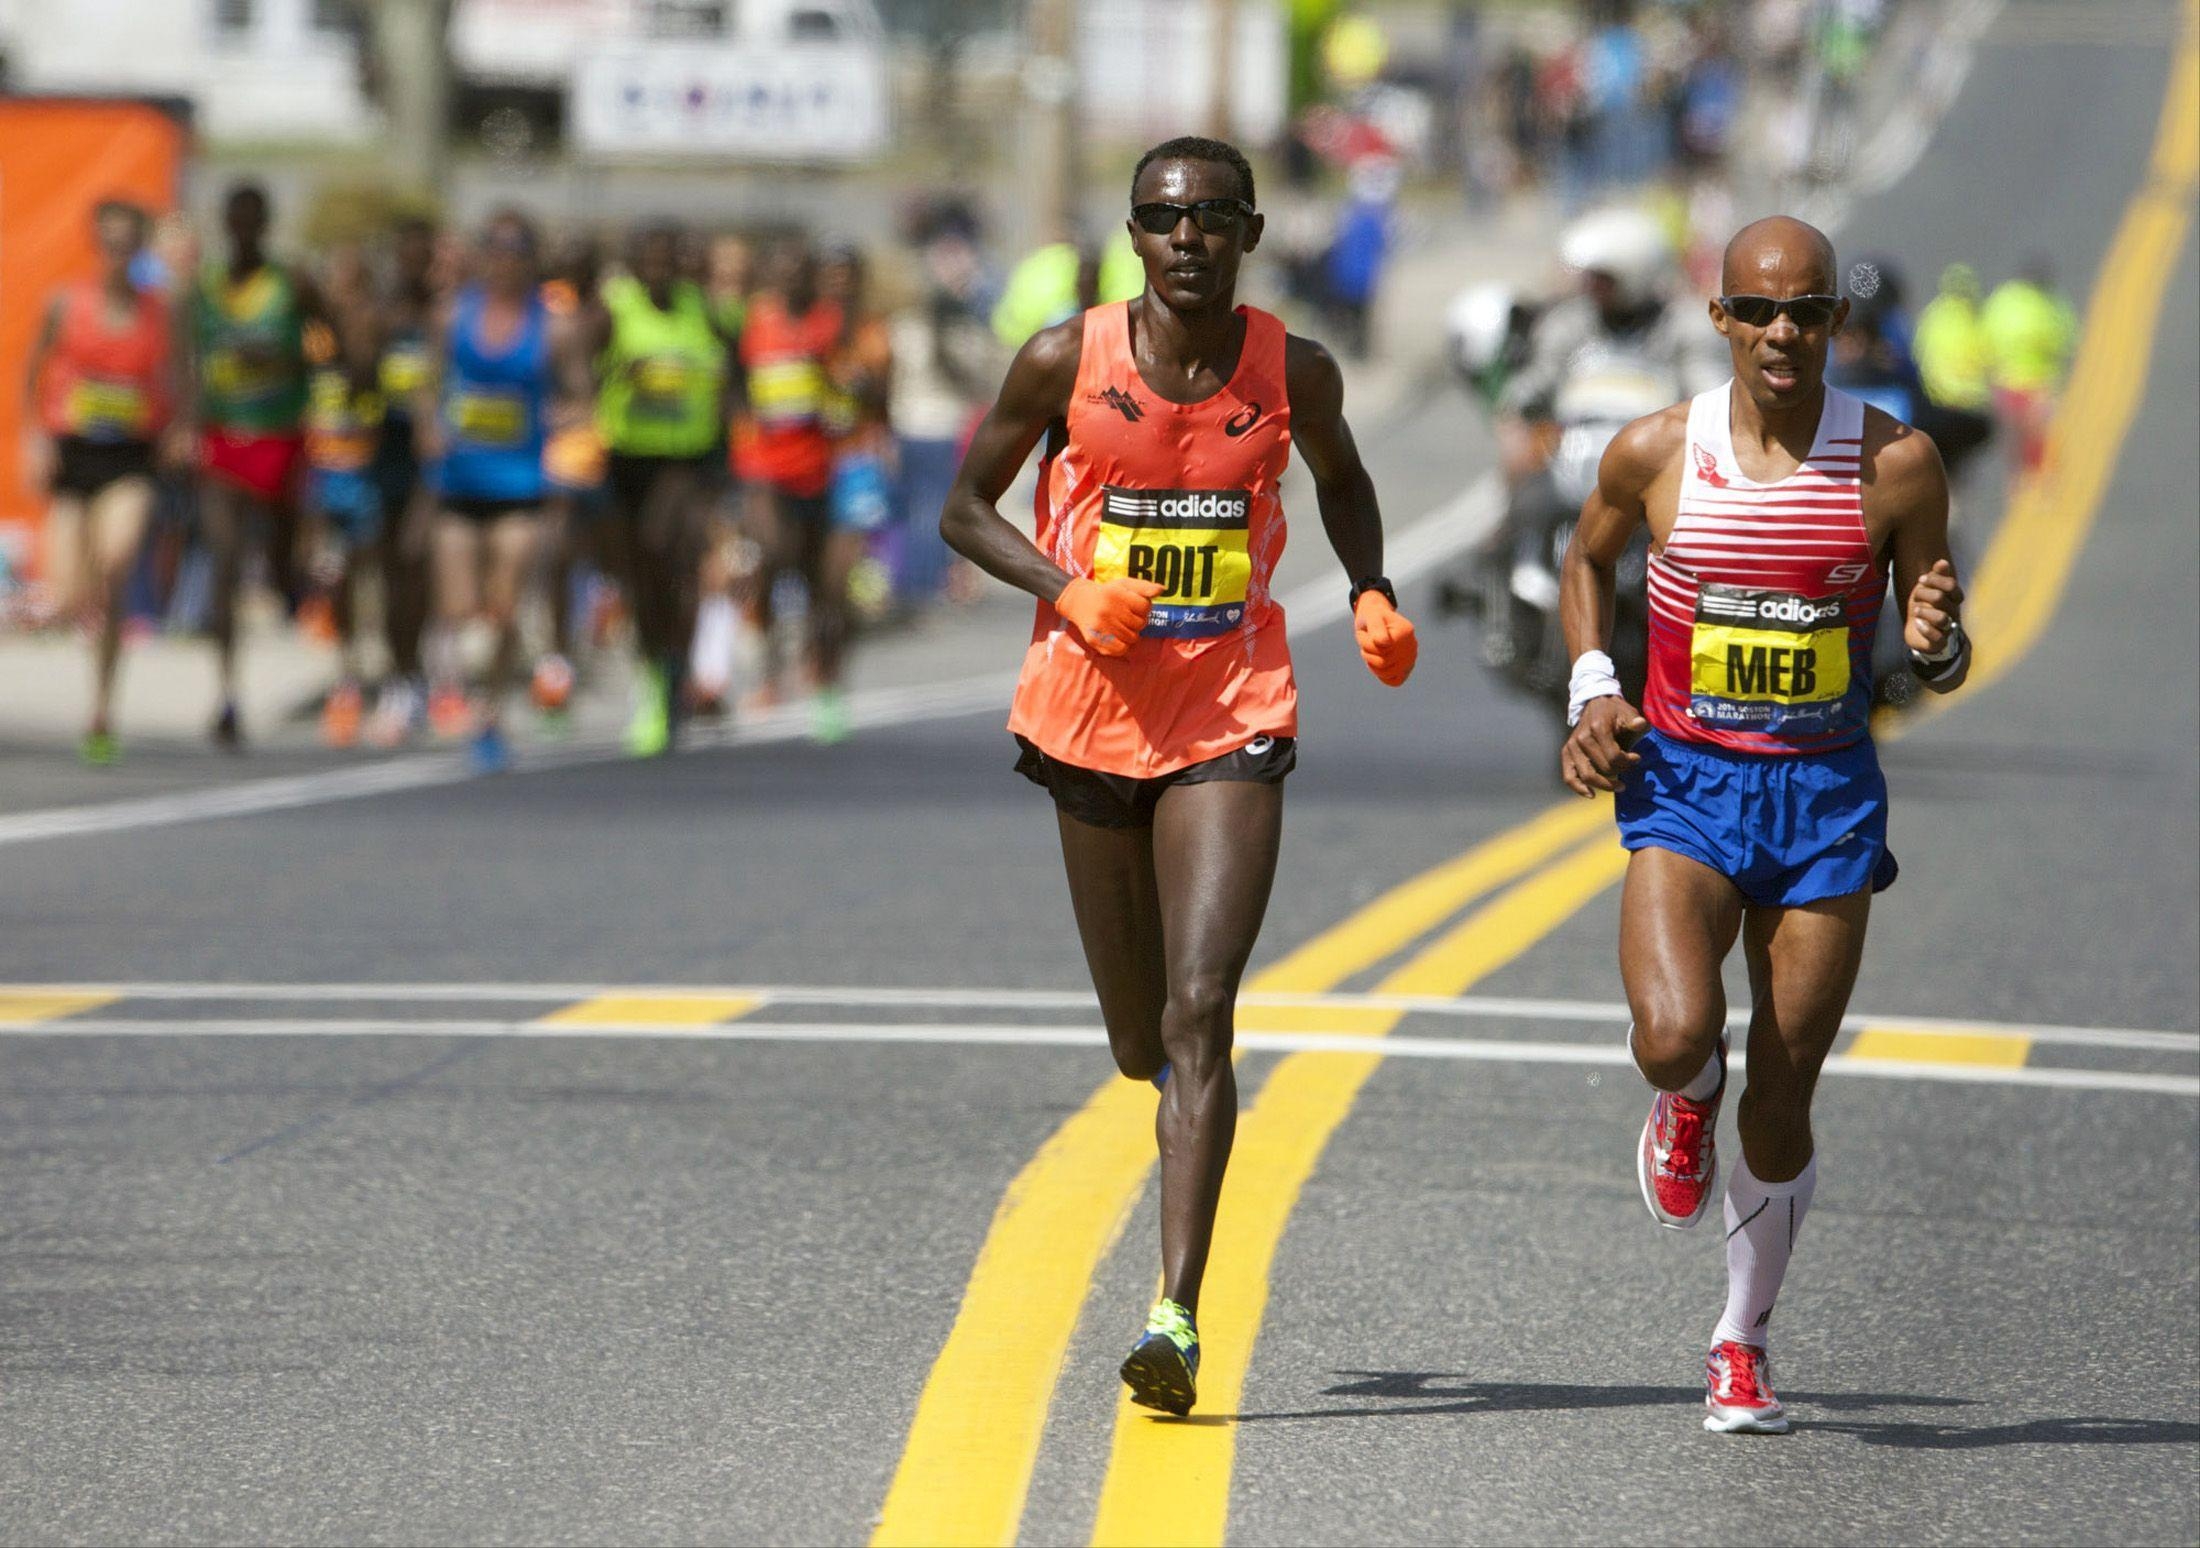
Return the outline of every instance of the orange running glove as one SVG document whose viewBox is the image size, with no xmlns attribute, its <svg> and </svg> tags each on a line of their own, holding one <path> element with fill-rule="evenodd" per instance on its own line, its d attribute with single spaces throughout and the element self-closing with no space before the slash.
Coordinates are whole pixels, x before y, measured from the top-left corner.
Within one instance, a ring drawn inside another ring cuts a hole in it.
<svg viewBox="0 0 2200 1548">
<path fill-rule="evenodd" d="M 1126 578 L 1103 582 L 1080 578 L 1071 580 L 1053 603 L 1057 612 L 1074 625 L 1096 653 L 1112 657 L 1124 656 L 1146 624 L 1152 600 L 1167 588 L 1152 581 Z"/>
<path fill-rule="evenodd" d="M 1364 591 L 1355 608 L 1355 636 L 1364 661 L 1379 680 L 1391 688 L 1403 685 L 1415 667 L 1418 650 L 1414 627 L 1379 590 Z"/>
</svg>

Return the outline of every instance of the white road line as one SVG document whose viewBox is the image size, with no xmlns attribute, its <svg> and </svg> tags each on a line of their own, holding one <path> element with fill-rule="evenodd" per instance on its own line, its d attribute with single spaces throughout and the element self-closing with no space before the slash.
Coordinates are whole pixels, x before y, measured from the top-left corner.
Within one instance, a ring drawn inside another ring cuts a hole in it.
<svg viewBox="0 0 2200 1548">
<path fill-rule="evenodd" d="M 529 1040 L 612 1036 L 654 1041 L 842 1043 L 1019 1047 L 1104 1047 L 1102 1028 L 984 1024 L 806 1023 L 735 1022 L 701 1027 L 614 1021 L 591 1023 L 479 1020 L 450 1021 L 227 1019 L 156 1021 L 107 1018 L 68 1018 L 38 1021 L 0 1021 L 0 1034 L 48 1038 L 127 1037 L 475 1037 Z M 1243 1033 L 1237 1039 L 1246 1052 L 1374 1053 L 1385 1057 L 1627 1068 L 1631 1061 L 1625 1050 L 1609 1043 L 1585 1044 L 1412 1037 L 1375 1038 L 1347 1032 Z M 1892 1079 L 2152 1093 L 2200 1098 L 2200 1077 L 2137 1072 L 1920 1063 L 1834 1056 L 1825 1063 L 1825 1073 Z"/>
<path fill-rule="evenodd" d="M 279 811 L 469 781 L 478 777 L 459 753 L 438 753 L 402 757 L 338 770 L 235 782 L 216 788 L 0 816 L 0 847 L 49 839 L 112 833 Z M 856 691 L 849 698 L 849 720 L 859 730 L 1005 710 L 1018 673 L 1007 670 L 921 685 Z M 1502 513 L 1502 487 L 1493 473 L 1391 537 L 1387 572 L 1397 583 L 1413 580 L 1480 538 Z M 795 704 L 743 719 L 726 729 L 697 727 L 680 751 L 689 752 L 796 741 L 808 735 L 806 707 Z M 1348 617 L 1347 586 L 1337 577 L 1309 580 L 1280 597 L 1294 636 L 1327 626 Z M 582 738 L 555 749 L 529 752 L 513 773 L 538 773 L 624 758 L 616 738 Z"/>
<path fill-rule="evenodd" d="M 769 1004 L 844 1007 L 1096 1011 L 1091 991 L 847 986 L 546 984 L 538 983 L 340 983 L 298 984 L 191 981 L 81 984 L 0 984 L 0 995 L 82 994 L 165 1002 L 569 1003 L 611 996 L 634 999 L 707 997 L 746 998 Z M 1474 996 L 1451 997 L 1339 993 L 1303 994 L 1248 992 L 1239 998 L 1242 1006 L 1350 1010 L 1391 1010 L 1474 1019 L 1514 1019 L 1625 1026 L 1631 1014 L 1622 1002 Z M 2200 1054 L 2200 1033 L 2167 1030 L 2085 1027 L 1858 1011 L 1844 1019 L 1845 1031 L 1868 1027 L 1933 1036 L 2019 1036 L 2042 1043 Z M 1746 1016 L 1736 1016 L 1731 1024 L 1746 1025 Z"/>
</svg>

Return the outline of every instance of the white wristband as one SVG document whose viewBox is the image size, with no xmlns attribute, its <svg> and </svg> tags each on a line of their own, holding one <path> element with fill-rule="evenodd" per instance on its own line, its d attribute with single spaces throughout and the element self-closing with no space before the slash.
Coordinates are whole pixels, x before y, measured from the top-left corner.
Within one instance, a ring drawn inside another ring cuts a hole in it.
<svg viewBox="0 0 2200 1548">
<path fill-rule="evenodd" d="M 1585 651 L 1574 663 L 1570 676 L 1567 722 L 1569 726 L 1576 725 L 1587 704 L 1595 698 L 1620 695 L 1622 691 L 1612 659 L 1603 650 Z"/>
</svg>

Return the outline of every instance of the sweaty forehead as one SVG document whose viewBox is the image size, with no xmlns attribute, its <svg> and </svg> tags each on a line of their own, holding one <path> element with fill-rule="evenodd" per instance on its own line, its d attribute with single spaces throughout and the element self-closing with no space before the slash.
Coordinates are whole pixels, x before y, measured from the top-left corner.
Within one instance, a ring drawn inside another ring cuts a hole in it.
<svg viewBox="0 0 2200 1548">
<path fill-rule="evenodd" d="M 1242 198 L 1244 193 L 1234 169 L 1225 163 L 1189 158 L 1168 158 L 1151 163 L 1138 178 L 1134 191 L 1134 202 L 1155 201 L 1159 202 L 1192 203 L 1211 198 Z"/>
<path fill-rule="evenodd" d="M 1727 248 L 1722 269 L 1722 289 L 1728 294 L 1764 294 L 1778 297 L 1831 292 L 1835 289 L 1835 259 L 1830 243 L 1816 229 L 1795 221 L 1766 221 L 1744 229 Z"/>
</svg>

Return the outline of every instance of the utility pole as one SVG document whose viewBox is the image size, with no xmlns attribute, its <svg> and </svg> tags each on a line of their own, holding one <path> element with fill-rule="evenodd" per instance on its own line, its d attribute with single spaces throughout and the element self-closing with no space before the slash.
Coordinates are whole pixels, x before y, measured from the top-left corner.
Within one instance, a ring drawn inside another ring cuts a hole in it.
<svg viewBox="0 0 2200 1548">
<path fill-rule="evenodd" d="M 1228 142 L 1233 138 L 1236 0 L 1209 0 L 1211 49 L 1210 54 L 1211 84 L 1209 100 L 1210 136 Z"/>
<path fill-rule="evenodd" d="M 1077 196 L 1081 182 L 1077 125 L 1076 0 L 1032 0 L 1027 14 L 1028 55 L 1023 76 L 1026 127 L 1020 157 L 1032 230 L 1027 233 L 1027 245 L 1073 239 L 1078 235 Z"/>
<path fill-rule="evenodd" d="M 388 121 L 391 156 L 388 163 L 396 181 L 408 192 L 440 198 L 445 191 L 448 163 L 450 67 L 447 39 L 453 0 L 367 0 L 370 37 L 382 90 L 381 99 Z"/>
</svg>

